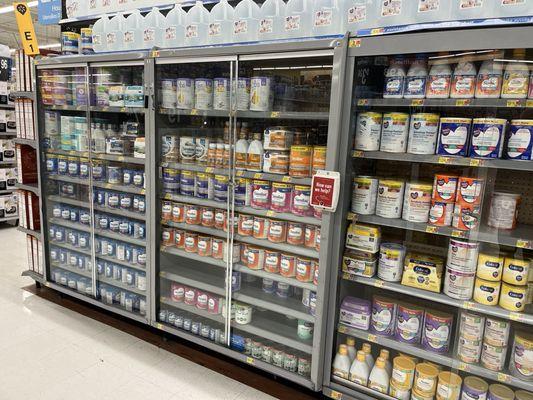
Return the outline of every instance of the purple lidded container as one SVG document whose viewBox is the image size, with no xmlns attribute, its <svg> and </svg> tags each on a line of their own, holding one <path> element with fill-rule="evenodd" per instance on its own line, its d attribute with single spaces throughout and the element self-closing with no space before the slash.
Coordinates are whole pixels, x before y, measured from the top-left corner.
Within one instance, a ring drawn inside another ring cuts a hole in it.
<svg viewBox="0 0 533 400">
<path fill-rule="evenodd" d="M 370 301 L 349 296 L 347 296 L 342 301 L 340 309 L 340 322 L 358 329 L 367 330 L 369 329 L 371 313 L 371 305 Z"/>
<path fill-rule="evenodd" d="M 395 332 L 395 328 L 397 309 L 397 305 L 395 301 L 385 297 L 373 296 L 371 324 L 372 331 L 383 336 L 392 336 Z"/>
</svg>

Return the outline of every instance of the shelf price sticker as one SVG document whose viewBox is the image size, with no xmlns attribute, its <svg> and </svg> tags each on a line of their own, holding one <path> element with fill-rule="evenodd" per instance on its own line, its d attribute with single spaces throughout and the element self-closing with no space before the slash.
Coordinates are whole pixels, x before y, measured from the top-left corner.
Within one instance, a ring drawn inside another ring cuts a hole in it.
<svg viewBox="0 0 533 400">
<path fill-rule="evenodd" d="M 285 176 L 282 178 L 282 182 L 291 182 L 292 180 L 290 176 Z"/>
<path fill-rule="evenodd" d="M 346 332 L 347 334 L 347 328 L 345 326 L 341 325 L 338 328 L 338 332 L 341 333 L 345 334 Z"/>
<path fill-rule="evenodd" d="M 529 249 L 533 248 L 532 242 L 527 240 L 519 239 L 518 239 L 516 243 L 516 247 L 518 248 L 522 248 Z"/>
<path fill-rule="evenodd" d="M 457 237 L 459 238 L 464 237 L 464 232 L 459 230 L 452 230 L 451 232 L 451 236 L 453 237 Z"/>
<path fill-rule="evenodd" d="M 436 226 L 431 225 L 427 225 L 426 228 L 426 233 L 433 233 L 433 234 L 438 232 L 438 227 Z"/>
<path fill-rule="evenodd" d="M 198 115 L 198 109 L 191 109 L 190 114 L 191 115 Z"/>
<path fill-rule="evenodd" d="M 469 106 L 471 104 L 471 100 L 469 99 L 458 99 L 457 101 L 456 99 L 455 105 L 460 107 L 465 106 Z"/>
<path fill-rule="evenodd" d="M 411 106 L 422 106 L 424 104 L 424 100 L 422 99 L 413 99 L 411 102 Z"/>
<path fill-rule="evenodd" d="M 169 193 L 168 193 L 164 195 L 164 199 L 166 200 L 170 200 L 172 199 L 172 195 Z"/>
<path fill-rule="evenodd" d="M 236 172 L 236 176 L 239 176 L 240 177 L 244 175 L 244 171 L 242 170 L 237 170 Z M 207 170 L 206 171 L 207 173 Z"/>
<path fill-rule="evenodd" d="M 275 214 L 275 212 L 271 210 L 270 210 L 266 212 L 266 216 L 269 217 L 273 217 Z"/>
<path fill-rule="evenodd" d="M 256 173 L 253 175 L 253 179 L 261 179 L 262 177 L 262 173 Z"/>
<path fill-rule="evenodd" d="M 452 160 L 452 159 L 448 157 L 440 156 L 438 159 L 438 164 L 450 164 Z"/>
<path fill-rule="evenodd" d="M 362 39 L 356 39 L 354 38 L 349 40 L 349 47 L 352 48 L 357 48 L 361 46 Z"/>
<path fill-rule="evenodd" d="M 518 107 L 522 106 L 522 104 L 521 100 L 517 99 L 512 99 L 514 100 L 507 100 L 506 103 L 506 107 Z"/>
<path fill-rule="evenodd" d="M 531 100 L 527 100 L 526 103 L 526 107 L 530 108 L 533 107 L 533 100 L 529 99 Z"/>
<path fill-rule="evenodd" d="M 468 364 L 464 363 L 465 362 L 460 362 L 459 364 L 458 362 L 457 369 L 463 371 L 467 371 L 468 369 Z"/>
<path fill-rule="evenodd" d="M 467 310 L 471 310 L 475 309 L 475 304 L 469 301 L 465 301 L 463 304 L 462 308 Z"/>
<path fill-rule="evenodd" d="M 214 168 L 212 167 L 207 167 L 206 169 L 205 167 L 205 172 L 208 173 L 212 173 L 214 172 Z M 237 172 L 241 172 L 243 171 L 239 171 Z"/>
<path fill-rule="evenodd" d="M 163 329 L 163 325 L 161 323 L 157 323 L 157 328 L 161 330 Z"/>
<path fill-rule="evenodd" d="M 367 99 L 359 99 L 357 102 L 357 106 L 365 106 L 369 104 L 369 100 Z"/>
<path fill-rule="evenodd" d="M 278 111 L 272 111 L 270 115 L 271 118 L 279 118 L 280 114 L 280 112 Z"/>
<path fill-rule="evenodd" d="M 364 152 L 360 150 L 354 150 L 353 153 L 353 157 L 357 158 L 361 158 L 364 157 Z"/>
<path fill-rule="evenodd" d="M 524 316 L 522 313 L 514 312 L 510 312 L 509 315 L 509 319 L 513 321 L 522 322 L 524 321 Z"/>
<path fill-rule="evenodd" d="M 508 375 L 504 373 L 498 373 L 497 375 L 497 379 L 499 382 L 508 383 L 511 381 L 511 376 Z"/>
<path fill-rule="evenodd" d="M 385 284 L 385 282 L 381 280 L 377 280 L 374 282 L 374 286 L 378 288 L 383 288 Z"/>
<path fill-rule="evenodd" d="M 251 357 L 247 357 L 246 359 L 246 363 L 252 365 L 256 364 L 255 363 L 255 359 Z"/>
<path fill-rule="evenodd" d="M 368 334 L 367 336 L 367 340 L 374 343 L 377 343 L 377 336 L 373 334 Z"/>
<path fill-rule="evenodd" d="M 342 398 L 342 393 L 332 390 L 330 394 L 330 398 L 334 399 L 335 400 L 341 400 Z"/>
<path fill-rule="evenodd" d="M 483 163 L 481 159 L 472 158 L 474 159 L 470 159 L 469 165 L 473 167 L 478 167 L 483 165 Z"/>
</svg>

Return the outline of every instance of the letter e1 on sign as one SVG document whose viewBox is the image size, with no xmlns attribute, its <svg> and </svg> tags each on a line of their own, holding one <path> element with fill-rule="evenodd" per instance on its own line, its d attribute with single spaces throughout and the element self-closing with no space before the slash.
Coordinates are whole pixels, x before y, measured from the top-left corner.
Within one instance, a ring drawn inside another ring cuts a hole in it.
<svg viewBox="0 0 533 400">
<path fill-rule="evenodd" d="M 310 204 L 314 207 L 327 211 L 335 212 L 338 202 L 340 186 L 340 172 L 332 171 L 318 170 L 312 179 L 311 194 Z"/>
<path fill-rule="evenodd" d="M 13 2 L 14 11 L 24 51 L 27 55 L 34 55 L 39 54 L 39 50 L 32 19 L 31 16 L 30 10 L 25 2 Z"/>
</svg>

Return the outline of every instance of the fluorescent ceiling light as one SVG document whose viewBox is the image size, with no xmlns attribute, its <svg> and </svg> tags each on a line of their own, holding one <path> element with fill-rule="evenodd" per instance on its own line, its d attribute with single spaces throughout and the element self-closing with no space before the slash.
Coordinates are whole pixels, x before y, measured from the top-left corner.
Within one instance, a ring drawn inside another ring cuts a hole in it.
<svg viewBox="0 0 533 400">
<path fill-rule="evenodd" d="M 4 14 L 6 13 L 13 12 L 14 9 L 12 5 L 8 6 L 2 7 L 0 9 L 0 14 Z M 36 1 L 31 1 L 25 4 L 30 8 L 38 5 L 38 1 L 34 0 Z"/>
<path fill-rule="evenodd" d="M 52 44 L 48 44 L 40 46 L 38 47 L 41 49 L 45 49 L 56 48 L 61 47 L 61 43 L 50 43 Z"/>
</svg>

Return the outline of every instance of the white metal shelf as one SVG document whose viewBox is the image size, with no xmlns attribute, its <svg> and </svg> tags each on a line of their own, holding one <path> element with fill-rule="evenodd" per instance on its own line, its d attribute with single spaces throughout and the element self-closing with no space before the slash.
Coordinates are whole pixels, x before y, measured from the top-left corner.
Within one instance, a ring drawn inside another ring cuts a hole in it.
<svg viewBox="0 0 533 400">
<path fill-rule="evenodd" d="M 39 240 L 41 240 L 41 233 L 42 232 L 29 229 L 19 226 L 17 226 L 17 230 L 24 233 L 28 235 L 30 235 L 38 239 Z"/>
<path fill-rule="evenodd" d="M 11 90 L 10 95 L 16 98 L 25 98 L 33 100 L 35 100 L 35 92 L 33 91 L 12 91 Z"/>
<path fill-rule="evenodd" d="M 237 263 L 233 265 L 233 270 L 236 271 L 261 278 L 271 279 L 278 282 L 283 282 L 295 287 L 299 287 L 311 290 L 316 292 L 317 288 L 312 282 L 302 282 L 294 278 L 286 277 L 281 275 L 268 272 L 264 270 L 253 270 L 242 264 Z M 195 253 L 191 253 L 172 247 L 167 247 L 163 246 L 161 249 L 162 253 L 171 254 L 190 259 L 222 268 L 226 268 L 226 262 L 222 260 L 200 256 Z"/>
<path fill-rule="evenodd" d="M 269 294 L 264 292 L 259 288 L 252 286 L 244 286 L 238 292 L 233 292 L 232 296 L 236 300 L 279 313 L 287 315 L 310 322 L 314 322 L 315 318 L 309 314 L 307 309 L 299 300 L 292 298 L 280 299 L 274 294 Z M 160 277 L 178 282 L 210 292 L 223 296 L 225 295 L 225 287 L 224 278 L 212 274 L 208 274 L 198 270 L 192 270 L 181 266 L 177 272 L 174 267 L 172 272 L 164 271 L 160 272 Z"/>
<path fill-rule="evenodd" d="M 256 172 L 241 170 L 236 170 L 235 176 L 253 179 L 264 180 L 275 182 L 279 182 L 292 184 L 310 186 L 312 178 L 308 177 L 307 178 L 293 177 L 285 174 L 278 174 L 262 172 Z"/>
<path fill-rule="evenodd" d="M 117 113 L 136 114 L 144 114 L 147 110 L 143 107 L 124 107 L 102 106 L 90 106 L 90 111 L 95 112 Z"/>
<path fill-rule="evenodd" d="M 118 259 L 109 256 L 105 256 L 97 254 L 96 255 L 96 259 L 98 259 L 115 264 L 138 270 L 143 272 L 147 272 L 145 267 L 138 264 L 131 263 L 127 261 L 118 260 Z"/>
<path fill-rule="evenodd" d="M 197 205 L 222 209 L 225 209 L 227 206 L 227 202 L 220 202 L 212 200 L 199 198 L 191 196 L 178 195 L 178 194 L 165 193 L 161 196 L 164 200 L 168 200 Z"/>
<path fill-rule="evenodd" d="M 37 183 L 28 184 L 16 183 L 16 189 L 24 190 L 33 192 L 35 194 L 38 196 L 40 196 L 40 194 L 39 187 Z"/>
<path fill-rule="evenodd" d="M 136 245 L 142 247 L 146 246 L 146 239 L 140 239 L 134 238 L 130 236 L 110 231 L 109 230 L 95 229 L 95 233 L 96 235 L 105 237 L 119 241 L 128 243 Z"/>
<path fill-rule="evenodd" d="M 19 137 L 15 138 L 14 137 L 14 142 L 18 144 L 27 145 L 28 145 L 34 148 L 35 149 L 37 149 L 38 145 L 37 140 L 33 139 L 17 138 Z"/>
<path fill-rule="evenodd" d="M 89 249 L 84 249 L 68 244 L 70 243 L 62 242 L 58 242 L 50 240 L 49 243 L 50 246 L 54 246 L 63 248 L 67 250 L 72 251 L 91 257 L 92 255 L 91 250 Z"/>
<path fill-rule="evenodd" d="M 85 105 L 76 106 L 72 105 L 44 105 L 43 103 L 42 107 L 46 110 L 68 111 L 77 111 L 84 112 L 87 110 L 87 106 Z"/>
<path fill-rule="evenodd" d="M 194 109 L 175 109 L 159 108 L 157 113 L 164 115 L 175 115 L 192 116 L 211 117 L 215 117 L 230 118 L 230 114 L 229 110 L 215 110 L 211 109 L 207 110 L 198 109 L 192 108 Z"/>
<path fill-rule="evenodd" d="M 107 189 L 122 192 L 134 194 L 145 195 L 145 189 L 137 187 L 133 185 L 122 185 L 103 182 L 93 180 L 92 185 L 94 187 Z M 65 175 L 47 175 L 47 179 L 66 182 L 84 185 L 89 186 L 89 178 L 83 179 L 78 177 L 74 177 Z"/>
<path fill-rule="evenodd" d="M 257 216 L 273 218 L 274 219 L 307 224 L 321 226 L 321 220 L 313 217 L 306 217 L 300 216 L 290 213 L 284 213 L 278 212 L 271 210 L 261 209 L 257 209 L 247 206 L 236 206 L 234 210 L 247 214 Z"/>
<path fill-rule="evenodd" d="M 527 382 L 516 378 L 504 371 L 500 372 L 492 371 L 478 365 L 461 362 L 450 354 L 441 354 L 432 352 L 420 347 L 398 341 L 391 337 L 387 337 L 370 333 L 368 331 L 364 331 L 339 323 L 338 328 L 338 332 L 344 334 L 374 343 L 430 361 L 454 369 L 459 370 L 499 382 L 508 384 L 518 388 L 533 391 L 533 382 Z"/>
<path fill-rule="evenodd" d="M 75 199 L 67 197 L 55 195 L 50 195 L 46 198 L 51 201 L 53 202 L 67 204 L 85 208 L 89 208 L 90 206 L 88 202 Z"/>
<path fill-rule="evenodd" d="M 91 226 L 89 225 L 82 224 L 77 222 L 73 222 L 69 220 L 67 220 L 60 218 L 53 217 L 49 218 L 49 223 L 52 224 L 59 225 L 68 228 L 84 232 L 91 232 Z"/>
<path fill-rule="evenodd" d="M 302 120 L 316 120 L 327 121 L 329 118 L 329 112 L 325 111 L 311 112 L 283 111 L 260 111 L 238 110 L 236 113 L 237 118 L 252 119 L 279 119 Z M 221 110 L 179 109 L 173 109 L 159 108 L 158 110 L 159 114 L 168 115 L 177 115 L 192 116 L 211 117 L 230 118 L 230 110 Z"/>
<path fill-rule="evenodd" d="M 473 109 L 478 112 L 480 108 L 509 108 L 514 109 L 529 108 L 533 107 L 533 100 L 521 99 L 457 99 L 453 98 L 441 99 L 422 99 L 370 98 L 358 98 L 354 105 L 358 107 L 383 107 L 388 108 L 407 107 L 411 108 L 416 107 L 456 108 Z"/>
<path fill-rule="evenodd" d="M 367 223 L 371 224 L 421 232 L 451 237 L 461 238 L 465 238 L 482 242 L 502 245 L 527 249 L 533 249 L 533 240 L 531 236 L 533 228 L 528 225 L 524 225 L 518 224 L 515 229 L 509 231 L 493 229 L 484 225 L 477 231 L 464 231 L 456 229 L 450 226 L 437 226 L 426 223 L 416 223 L 410 222 L 397 218 L 385 218 L 375 215 L 364 215 L 348 213 L 348 219 L 363 223 Z"/>
<path fill-rule="evenodd" d="M 235 234 L 234 236 L 235 240 L 245 243 L 257 246 L 281 251 L 316 259 L 319 257 L 319 253 L 314 249 L 301 246 L 297 246 L 285 243 L 276 243 L 263 239 L 257 239 L 250 236 L 246 236 Z M 162 221 L 162 224 L 171 227 L 210 235 L 223 238 L 226 238 L 227 232 L 220 230 L 203 226 L 183 223 L 176 223 L 168 221 Z"/>
<path fill-rule="evenodd" d="M 145 165 L 145 158 L 142 158 L 124 155 L 119 155 L 102 153 L 70 151 L 58 149 L 46 149 L 47 154 L 63 155 L 83 158 L 87 158 L 105 160 L 109 161 L 122 162 L 128 164 L 134 164 Z"/>
<path fill-rule="evenodd" d="M 22 272 L 21 276 L 26 276 L 31 278 L 35 281 L 40 283 L 44 283 L 45 281 L 44 277 L 40 274 L 34 271 L 30 270 L 26 270 Z"/>
<path fill-rule="evenodd" d="M 386 160 L 390 161 L 423 163 L 467 167 L 479 167 L 501 169 L 516 170 L 533 172 L 533 161 L 527 160 L 488 159 L 464 157 L 444 156 L 435 154 L 433 155 L 426 155 L 403 153 L 393 153 L 377 151 L 362 151 L 356 150 L 351 153 L 354 159 Z"/>
<path fill-rule="evenodd" d="M 231 172 L 228 168 L 219 168 L 206 166 L 202 165 L 182 163 L 178 162 L 165 161 L 160 163 L 160 166 L 164 168 L 170 168 L 198 172 L 214 174 L 219 175 L 225 175 L 229 176 Z"/>
<path fill-rule="evenodd" d="M 115 215 L 138 220 L 145 221 L 146 219 L 146 215 L 136 212 L 125 210 L 118 208 L 113 208 L 105 207 L 94 205 L 94 209 L 102 212 L 108 214 Z M 68 204 L 84 208 L 89 208 L 90 204 L 87 202 L 69 198 L 55 195 L 49 195 L 48 200 L 58 203 Z"/>
<path fill-rule="evenodd" d="M 377 278 L 369 278 L 358 276 L 352 274 L 344 273 L 342 276 L 344 280 L 360 283 L 364 285 L 391 291 L 396 293 L 400 293 L 427 300 L 467 310 L 479 312 L 484 314 L 509 320 L 516 321 L 533 326 L 533 315 L 519 312 L 514 312 L 508 311 L 498 306 L 488 306 L 472 301 L 466 301 L 454 299 L 442 293 L 437 293 L 407 286 L 397 283 L 387 282 Z"/>
<path fill-rule="evenodd" d="M 268 315 L 263 315 L 258 311 L 254 311 L 252 315 L 252 322 L 248 324 L 238 324 L 233 320 L 230 325 L 235 329 L 273 341 L 301 351 L 310 354 L 312 353 L 312 340 L 303 340 L 298 337 L 296 332 L 297 326 L 288 326 L 272 314 Z M 207 311 L 199 309 L 194 306 L 188 305 L 182 302 L 176 302 L 166 297 L 161 297 L 160 302 L 167 305 L 199 316 L 205 318 L 224 324 L 225 320 L 221 314 L 214 314 Z"/>
</svg>

